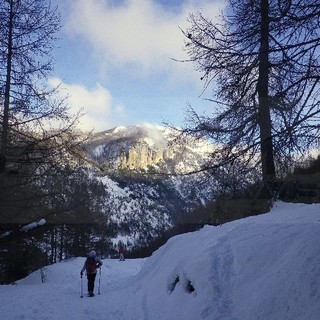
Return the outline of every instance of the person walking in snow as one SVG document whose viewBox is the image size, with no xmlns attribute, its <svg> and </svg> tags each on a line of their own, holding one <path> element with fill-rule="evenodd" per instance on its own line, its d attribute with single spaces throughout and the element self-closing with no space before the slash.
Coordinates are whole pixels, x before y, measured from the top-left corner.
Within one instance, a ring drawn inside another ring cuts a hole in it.
<svg viewBox="0 0 320 320">
<path fill-rule="evenodd" d="M 124 256 L 124 246 L 120 246 L 119 249 L 119 260 L 121 261 L 125 261 Z"/>
<path fill-rule="evenodd" d="M 120 261 L 125 261 L 124 256 L 124 251 L 125 251 L 124 247 L 124 243 L 120 240 L 118 243 L 119 260 Z"/>
<path fill-rule="evenodd" d="M 95 280 L 97 272 L 97 269 L 101 267 L 103 263 L 102 264 L 102 260 L 98 257 L 97 257 L 96 253 L 93 249 L 89 254 L 82 268 L 80 273 L 81 277 L 83 276 L 83 272 L 86 271 L 88 282 L 88 296 L 93 297 L 94 295 L 94 288 Z"/>
</svg>

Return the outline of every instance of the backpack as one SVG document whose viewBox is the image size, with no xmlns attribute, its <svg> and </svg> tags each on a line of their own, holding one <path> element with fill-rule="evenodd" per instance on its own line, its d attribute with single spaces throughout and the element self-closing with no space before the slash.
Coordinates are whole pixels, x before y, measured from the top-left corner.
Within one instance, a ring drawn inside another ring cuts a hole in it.
<svg viewBox="0 0 320 320">
<path fill-rule="evenodd" d="M 88 257 L 86 261 L 86 272 L 89 274 L 95 273 L 96 271 L 97 266 L 97 262 L 95 257 Z"/>
</svg>

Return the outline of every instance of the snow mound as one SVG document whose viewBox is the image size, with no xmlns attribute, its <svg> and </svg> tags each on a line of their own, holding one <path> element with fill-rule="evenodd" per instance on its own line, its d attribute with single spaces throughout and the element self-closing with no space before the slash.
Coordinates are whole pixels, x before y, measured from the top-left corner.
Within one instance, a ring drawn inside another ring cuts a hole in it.
<svg viewBox="0 0 320 320">
<path fill-rule="evenodd" d="M 256 217 L 252 217 L 232 222 L 219 227 L 206 227 L 199 231 L 173 238 L 146 262 L 139 276 L 141 280 L 149 283 L 146 295 L 150 310 L 159 306 L 159 300 L 163 308 L 162 317 L 152 313 L 151 319 L 219 319 L 245 320 L 268 319 L 300 319 L 318 319 L 320 310 L 320 257 L 319 253 L 320 233 L 320 205 L 287 204 L 279 202 L 270 213 Z"/>
</svg>

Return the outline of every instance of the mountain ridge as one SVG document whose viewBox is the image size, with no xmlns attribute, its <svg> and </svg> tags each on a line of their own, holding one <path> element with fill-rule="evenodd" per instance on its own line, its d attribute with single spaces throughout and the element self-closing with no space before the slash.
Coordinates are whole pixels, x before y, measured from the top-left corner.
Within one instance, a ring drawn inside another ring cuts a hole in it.
<svg viewBox="0 0 320 320">
<path fill-rule="evenodd" d="M 184 174 L 189 172 L 200 166 L 199 159 L 201 163 L 207 158 L 214 148 L 206 140 L 194 140 L 181 136 L 178 129 L 167 128 L 156 125 L 145 124 L 125 127 L 123 126 L 117 127 L 97 133 L 86 143 L 84 147 L 91 160 L 95 161 L 107 169 L 118 169 L 141 170 L 148 171 L 148 166 L 152 166 L 156 172 L 161 173 L 159 168 L 164 169 L 164 173 L 179 174 Z M 168 165 L 169 162 L 176 165 L 173 168 Z M 188 163 L 188 166 L 183 164 Z M 158 164 L 161 167 L 157 168 Z"/>
<path fill-rule="evenodd" d="M 179 137 L 178 131 L 155 125 L 146 124 L 126 127 L 117 127 L 97 133 L 84 145 L 85 152 L 91 163 L 96 163 L 95 170 L 96 179 L 104 185 L 107 195 L 105 202 L 106 211 L 114 227 L 118 229 L 118 237 L 127 237 L 129 243 L 140 243 L 144 245 L 149 241 L 172 227 L 175 219 L 202 206 L 213 199 L 214 181 L 209 182 L 205 173 L 200 173 L 192 175 L 185 175 L 185 173 L 196 170 L 208 159 L 212 146 L 205 141 L 196 141 Z"/>
</svg>

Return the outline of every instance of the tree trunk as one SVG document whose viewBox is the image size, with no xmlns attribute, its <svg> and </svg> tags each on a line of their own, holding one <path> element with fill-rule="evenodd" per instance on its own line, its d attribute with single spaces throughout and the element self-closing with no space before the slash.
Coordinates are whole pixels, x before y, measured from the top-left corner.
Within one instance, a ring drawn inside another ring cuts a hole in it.
<svg viewBox="0 0 320 320">
<path fill-rule="evenodd" d="M 268 187 L 275 179 L 275 170 L 273 150 L 272 133 L 271 128 L 272 126 L 270 113 L 268 85 L 269 79 L 269 5 L 268 0 L 261 0 L 261 28 L 260 32 L 261 38 L 261 43 L 259 54 L 259 75 L 257 89 L 258 93 L 259 109 L 258 113 L 259 115 L 259 119 L 261 147 L 261 156 L 263 180 Z"/>
<path fill-rule="evenodd" d="M 0 172 L 5 171 L 7 158 L 8 133 L 9 123 L 9 118 L 10 96 L 11 79 L 12 65 L 12 53 L 13 43 L 12 43 L 14 20 L 13 4 L 13 0 L 10 0 L 10 16 L 9 20 L 8 41 L 7 66 L 6 67 L 6 75 L 5 92 L 4 103 L 3 120 L 2 125 L 1 144 L 0 155 L 1 159 L 0 163 Z"/>
<path fill-rule="evenodd" d="M 63 260 L 64 244 L 65 239 L 64 238 L 64 233 L 65 225 L 63 224 L 61 224 L 60 229 L 60 248 L 59 257 L 59 261 L 62 261 Z"/>
</svg>

